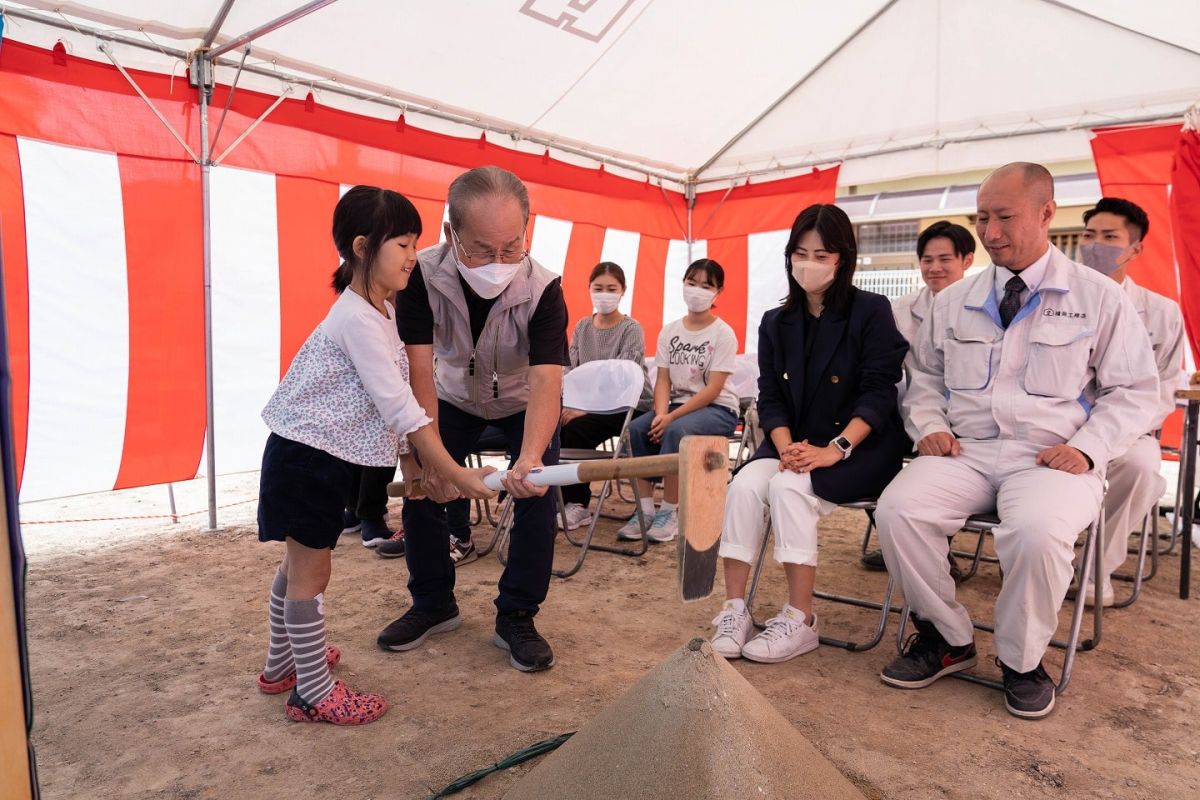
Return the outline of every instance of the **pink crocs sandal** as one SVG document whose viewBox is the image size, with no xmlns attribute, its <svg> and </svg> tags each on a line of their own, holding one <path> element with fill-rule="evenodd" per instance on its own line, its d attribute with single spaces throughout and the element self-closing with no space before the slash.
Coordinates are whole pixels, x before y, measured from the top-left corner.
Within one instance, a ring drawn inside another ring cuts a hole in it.
<svg viewBox="0 0 1200 800">
<path fill-rule="evenodd" d="M 279 694 L 291 690 L 296 686 L 297 679 L 295 669 L 292 672 L 277 681 L 271 682 L 266 680 L 264 675 L 261 671 L 257 679 L 257 684 L 260 692 L 267 694 Z M 341 658 L 341 650 L 334 645 L 327 645 L 326 650 L 327 665 L 331 669 L 339 663 Z"/>
<path fill-rule="evenodd" d="M 363 725 L 379 719 L 386 711 L 388 707 L 387 701 L 382 695 L 362 692 L 350 688 L 342 681 L 338 679 L 329 695 L 315 704 L 307 704 L 294 690 L 287 702 L 285 712 L 288 718 L 298 722 L 327 722 L 334 725 L 343 726 Z"/>
</svg>

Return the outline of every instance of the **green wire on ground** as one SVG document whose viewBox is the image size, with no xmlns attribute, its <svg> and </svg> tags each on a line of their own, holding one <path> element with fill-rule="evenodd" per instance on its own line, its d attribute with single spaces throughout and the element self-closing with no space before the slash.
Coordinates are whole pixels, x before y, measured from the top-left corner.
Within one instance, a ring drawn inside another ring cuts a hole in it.
<svg viewBox="0 0 1200 800">
<path fill-rule="evenodd" d="M 572 731 L 534 744 L 509 756 L 493 765 L 462 776 L 449 784 L 434 794 L 428 796 L 425 800 L 438 800 L 458 792 L 476 783 L 491 774 L 511 767 L 538 756 L 555 750 L 570 738 L 576 732 Z"/>
</svg>

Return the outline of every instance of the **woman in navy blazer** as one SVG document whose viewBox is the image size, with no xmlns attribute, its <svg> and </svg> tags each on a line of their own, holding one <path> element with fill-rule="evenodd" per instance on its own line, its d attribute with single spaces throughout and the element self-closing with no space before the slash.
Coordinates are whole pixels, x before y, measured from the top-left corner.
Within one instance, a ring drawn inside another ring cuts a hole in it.
<svg viewBox="0 0 1200 800">
<path fill-rule="evenodd" d="M 858 254 L 850 219 L 835 205 L 813 205 L 801 212 L 794 222 L 784 255 L 789 293 L 783 305 L 766 313 L 760 323 L 758 353 L 760 368 L 758 410 L 761 426 L 769 437 L 735 477 L 729 489 L 720 551 L 724 564 L 727 599 L 714 624 L 713 648 L 724 655 L 771 663 L 787 660 L 816 648 L 819 642 L 812 600 L 815 578 L 818 521 L 839 503 L 877 496 L 901 468 L 902 460 L 911 447 L 899 415 L 896 390 L 908 345 L 896 327 L 890 304 L 886 297 L 857 289 L 851 284 Z M 756 638 L 747 641 L 753 624 L 743 599 L 750 570 L 765 535 L 768 509 L 775 536 L 774 558 L 783 564 L 789 585 L 789 602 Z"/>
</svg>

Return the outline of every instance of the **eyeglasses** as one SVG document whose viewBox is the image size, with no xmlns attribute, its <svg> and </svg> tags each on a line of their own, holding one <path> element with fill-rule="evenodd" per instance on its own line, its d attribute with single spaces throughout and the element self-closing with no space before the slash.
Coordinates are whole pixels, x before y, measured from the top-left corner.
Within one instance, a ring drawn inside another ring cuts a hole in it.
<svg viewBox="0 0 1200 800">
<path fill-rule="evenodd" d="M 524 260 L 529 254 L 528 249 L 470 252 L 464 247 L 456 231 L 451 227 L 451 233 L 454 243 L 458 248 L 464 260 L 474 266 L 482 266 L 490 263 L 515 264 Z M 525 241 L 526 231 L 522 230 L 521 241 Z"/>
</svg>

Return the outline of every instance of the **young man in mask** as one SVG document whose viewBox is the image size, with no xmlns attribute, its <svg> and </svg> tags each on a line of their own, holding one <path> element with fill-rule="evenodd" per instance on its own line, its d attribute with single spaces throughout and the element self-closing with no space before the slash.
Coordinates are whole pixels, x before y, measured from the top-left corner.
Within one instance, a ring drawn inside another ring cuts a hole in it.
<svg viewBox="0 0 1200 800">
<path fill-rule="evenodd" d="M 1159 374 L 1160 394 L 1148 429 L 1124 452 L 1109 462 L 1107 476 L 1109 484 L 1104 506 L 1105 520 L 1105 539 L 1102 556 L 1101 592 L 1103 605 L 1110 606 L 1115 601 L 1111 575 L 1126 561 L 1129 532 L 1140 527 L 1142 518 L 1163 493 L 1164 481 L 1161 475 L 1161 449 L 1154 433 L 1174 409 L 1174 392 L 1178 385 L 1183 363 L 1184 334 L 1180 307 L 1173 301 L 1138 285 L 1127 273 L 1129 267 L 1142 253 L 1150 222 L 1143 209 L 1124 198 L 1105 197 L 1083 215 L 1085 226 L 1080 253 L 1081 262 L 1119 283 L 1133 304 L 1149 336 Z M 1088 585 L 1084 599 L 1090 604 L 1095 600 L 1094 586 Z"/>
<path fill-rule="evenodd" d="M 924 286 L 892 301 L 892 307 L 898 330 L 912 346 L 921 324 L 930 312 L 934 298 L 940 291 L 962 279 L 966 271 L 973 264 L 976 245 L 974 237 L 965 227 L 943 220 L 932 224 L 919 235 L 917 245 L 918 262 Z M 861 563 L 867 570 L 882 571 L 886 569 L 881 550 L 874 550 L 861 556 Z M 913 348 L 905 357 L 904 383 L 899 386 L 901 400 L 914 369 Z M 957 581 L 961 572 L 950 554 L 951 575 Z"/>
<path fill-rule="evenodd" d="M 447 451 L 460 462 L 475 449 L 486 426 L 500 428 L 517 460 L 503 486 L 515 500 L 515 518 L 507 567 L 500 578 L 494 644 L 510 653 L 510 664 L 520 671 L 546 670 L 555 663 L 551 647 L 534 627 L 534 618 L 549 589 L 555 532 L 554 497 L 523 479 L 536 468 L 557 463 L 563 365 L 568 365 L 566 326 L 568 317 L 559 277 L 532 260 L 525 246 L 530 204 L 527 189 L 515 174 L 493 166 L 471 169 L 454 180 L 447 195 L 449 216 L 444 242 L 421 251 L 407 289 L 397 296 L 397 319 L 410 361 L 412 392 L 438 428 Z M 461 621 L 454 596 L 455 575 L 444 503 L 459 497 L 445 477 L 427 467 L 421 476 L 429 499 L 406 501 L 403 513 L 412 607 L 377 637 L 382 648 L 402 652 L 419 646 L 429 635 L 457 629 Z"/>
</svg>

